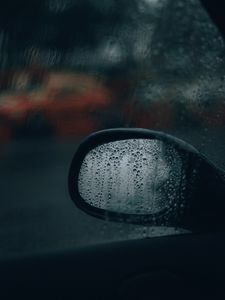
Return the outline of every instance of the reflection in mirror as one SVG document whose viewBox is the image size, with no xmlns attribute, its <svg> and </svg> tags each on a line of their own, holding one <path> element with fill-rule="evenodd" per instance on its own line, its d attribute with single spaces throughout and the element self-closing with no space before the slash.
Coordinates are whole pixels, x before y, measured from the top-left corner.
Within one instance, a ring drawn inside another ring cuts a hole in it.
<svg viewBox="0 0 225 300">
<path fill-rule="evenodd" d="M 103 144 L 91 150 L 86 156 L 80 169 L 78 185 L 79 192 L 84 201 L 93 206 L 99 208 L 120 213 L 135 214 L 154 214 L 161 213 L 166 210 L 172 205 L 176 205 L 174 202 L 179 192 L 182 175 L 182 161 L 177 151 L 171 146 L 159 140 L 153 139 L 127 139 Z"/>
</svg>

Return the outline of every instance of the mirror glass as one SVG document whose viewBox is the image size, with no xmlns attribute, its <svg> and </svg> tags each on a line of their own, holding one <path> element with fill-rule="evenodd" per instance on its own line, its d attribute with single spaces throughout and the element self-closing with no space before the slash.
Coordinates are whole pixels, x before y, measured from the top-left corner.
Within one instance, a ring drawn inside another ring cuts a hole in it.
<svg viewBox="0 0 225 300">
<path fill-rule="evenodd" d="M 184 179 L 182 172 L 182 161 L 176 149 L 172 146 L 159 140 L 153 139 L 126 139 L 103 144 L 91 150 L 86 156 L 82 164 L 79 175 L 78 184 L 78 189 L 81 196 L 86 202 L 95 207 L 120 213 L 135 214 L 157 214 L 169 209 L 172 205 L 176 205 L 176 200 L 181 187 L 181 183 Z"/>
</svg>

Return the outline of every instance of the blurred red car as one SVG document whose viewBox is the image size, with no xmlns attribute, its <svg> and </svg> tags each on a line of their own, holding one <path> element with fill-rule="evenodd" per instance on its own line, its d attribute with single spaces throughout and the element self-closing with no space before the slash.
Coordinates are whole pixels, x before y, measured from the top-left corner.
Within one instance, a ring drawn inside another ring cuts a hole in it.
<svg viewBox="0 0 225 300">
<path fill-rule="evenodd" d="M 104 114 L 104 110 L 110 106 L 112 102 L 112 98 L 108 89 L 98 80 L 90 76 L 71 73 L 51 73 L 47 78 L 40 88 L 32 91 L 22 90 L 11 92 L 0 97 L 0 138 L 9 138 L 16 135 L 42 135 L 54 133 L 59 136 L 71 136 L 69 135 L 80 136 L 89 133 L 98 129 L 102 126 L 101 121 L 98 116 L 100 112 Z"/>
</svg>

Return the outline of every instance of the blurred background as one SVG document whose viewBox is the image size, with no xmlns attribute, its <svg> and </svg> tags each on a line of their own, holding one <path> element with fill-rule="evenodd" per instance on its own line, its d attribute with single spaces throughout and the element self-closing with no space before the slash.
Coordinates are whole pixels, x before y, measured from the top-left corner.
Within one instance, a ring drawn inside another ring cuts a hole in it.
<svg viewBox="0 0 225 300">
<path fill-rule="evenodd" d="M 178 1 L 154 0 L 122 1 L 106 0 L 101 2 L 94 0 L 77 1 L 61 0 L 30 1 L 19 0 L 6 2 L 1 5 L 0 20 L 0 140 L 4 142 L 26 137 L 35 138 L 42 136 L 61 138 L 80 137 L 102 128 L 119 127 L 139 127 L 169 130 L 180 128 L 223 127 L 225 122 L 224 87 L 224 47 L 222 39 L 198 1 Z"/>
<path fill-rule="evenodd" d="M 113 240 L 160 235 L 152 229 L 128 225 L 108 224 L 85 215 L 77 209 L 69 198 L 67 190 L 67 176 L 70 163 L 80 141 L 89 134 L 100 129 L 116 127 L 137 127 L 161 130 L 175 135 L 193 144 L 217 165 L 225 169 L 225 141 L 224 137 L 225 119 L 225 49 L 223 39 L 198 0 L 183 1 L 161 0 L 103 0 L 41 0 L 8 0 L 0 3 L 0 189 L 1 193 L 0 212 L 0 253 L 2 257 L 34 252 L 60 250 L 98 242 Z"/>
</svg>

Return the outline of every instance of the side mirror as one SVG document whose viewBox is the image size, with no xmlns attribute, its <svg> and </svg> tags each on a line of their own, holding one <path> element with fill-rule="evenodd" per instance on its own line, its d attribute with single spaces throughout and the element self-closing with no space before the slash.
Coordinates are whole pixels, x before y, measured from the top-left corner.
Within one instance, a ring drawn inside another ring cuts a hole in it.
<svg viewBox="0 0 225 300">
<path fill-rule="evenodd" d="M 197 232 L 219 231 L 224 230 L 225 196 L 225 185 L 224 174 L 204 157 L 193 147 L 185 142 L 165 133 L 142 129 L 114 129 L 97 132 L 91 135 L 80 145 L 73 159 L 69 174 L 69 191 L 72 199 L 76 205 L 90 215 L 108 220 L 155 226 L 162 226 L 177 227 Z"/>
</svg>

